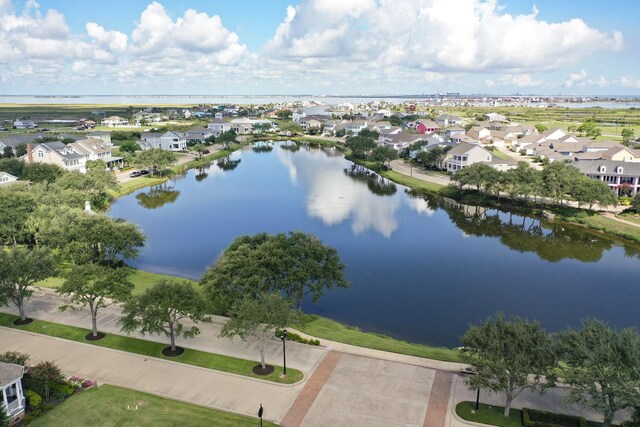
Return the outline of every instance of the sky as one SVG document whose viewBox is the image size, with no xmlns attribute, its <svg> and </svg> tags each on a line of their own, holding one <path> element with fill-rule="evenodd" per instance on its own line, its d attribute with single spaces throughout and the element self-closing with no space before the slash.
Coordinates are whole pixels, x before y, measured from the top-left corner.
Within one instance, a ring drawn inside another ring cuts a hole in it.
<svg viewBox="0 0 640 427">
<path fill-rule="evenodd" d="M 640 0 L 285 0 L 101 0 L 0 0 L 0 95 L 303 95 L 392 95 L 455 92 L 466 94 L 640 95 L 640 28 L 635 21 L 640 13 Z"/>
</svg>

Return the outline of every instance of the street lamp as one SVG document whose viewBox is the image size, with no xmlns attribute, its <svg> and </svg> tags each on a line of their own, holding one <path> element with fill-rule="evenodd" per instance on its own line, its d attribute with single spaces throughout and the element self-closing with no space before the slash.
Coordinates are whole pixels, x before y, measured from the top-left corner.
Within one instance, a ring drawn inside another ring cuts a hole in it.
<svg viewBox="0 0 640 427">
<path fill-rule="evenodd" d="M 286 343 L 287 331 L 285 328 L 280 335 L 281 341 L 282 339 L 283 349 L 283 375 L 287 375 L 286 362 Z"/>
<path fill-rule="evenodd" d="M 260 404 L 259 410 L 258 412 L 258 416 L 260 420 L 260 426 L 262 427 L 263 423 L 262 421 L 263 413 L 263 407 L 261 403 Z"/>
</svg>

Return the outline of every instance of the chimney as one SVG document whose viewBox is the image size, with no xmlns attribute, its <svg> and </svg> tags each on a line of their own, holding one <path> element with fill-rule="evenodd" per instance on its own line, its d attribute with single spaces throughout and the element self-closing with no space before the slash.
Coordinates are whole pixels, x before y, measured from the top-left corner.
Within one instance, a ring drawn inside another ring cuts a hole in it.
<svg viewBox="0 0 640 427">
<path fill-rule="evenodd" d="M 27 143 L 27 153 L 28 163 L 33 163 L 33 156 L 32 149 L 32 145 L 31 143 Z"/>
</svg>

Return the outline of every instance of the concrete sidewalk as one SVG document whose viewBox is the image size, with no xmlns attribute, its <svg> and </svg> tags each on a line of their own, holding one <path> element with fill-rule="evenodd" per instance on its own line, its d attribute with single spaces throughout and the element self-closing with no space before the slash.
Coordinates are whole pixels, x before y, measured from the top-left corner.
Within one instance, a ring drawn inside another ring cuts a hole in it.
<svg viewBox="0 0 640 427">
<path fill-rule="evenodd" d="M 282 418 L 304 384 L 290 386 L 282 385 L 179 363 L 129 353 L 55 338 L 37 334 L 0 327 L 0 350 L 5 351 L 17 351 L 30 354 L 30 364 L 48 360 L 55 361 L 64 373 L 95 379 L 100 383 L 106 383 L 129 388 L 177 400 L 255 417 L 260 404 L 265 408 L 265 419 L 277 422 Z"/>
<path fill-rule="evenodd" d="M 201 334 L 191 339 L 176 338 L 177 344 L 184 347 L 251 360 L 260 361 L 260 356 L 258 346 L 255 340 L 244 342 L 237 338 L 232 339 L 218 337 L 220 331 L 227 319 L 222 317 L 214 317 L 213 322 L 209 324 L 198 324 Z M 88 329 L 92 327 L 88 308 L 59 312 L 58 307 L 64 304 L 65 300 L 57 294 L 54 290 L 43 288 L 35 291 L 33 297 L 26 301 L 25 308 L 28 317 Z M 326 352 L 326 348 L 313 346 L 292 342 L 287 342 L 287 365 L 303 372 L 306 376 L 319 362 Z M 126 335 L 120 329 L 118 322 L 122 310 L 117 304 L 98 310 L 98 329 L 108 334 Z M 268 342 L 265 355 L 267 364 L 283 365 L 282 344 L 280 340 L 274 337 L 272 341 Z M 149 335 L 129 334 L 131 336 L 161 343 L 169 343 L 168 338 L 163 335 Z M 17 307 L 13 306 L 7 307 L 0 307 L 1 312 L 18 315 Z M 190 325 L 193 323 L 185 322 Z"/>
</svg>

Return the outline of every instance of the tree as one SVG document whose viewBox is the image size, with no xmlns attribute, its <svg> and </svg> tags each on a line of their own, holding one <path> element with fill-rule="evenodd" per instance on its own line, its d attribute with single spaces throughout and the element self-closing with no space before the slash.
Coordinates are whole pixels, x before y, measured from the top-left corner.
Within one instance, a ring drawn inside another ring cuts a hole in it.
<svg viewBox="0 0 640 427">
<path fill-rule="evenodd" d="M 126 301 L 130 297 L 134 286 L 128 279 L 129 271 L 124 268 L 113 269 L 95 264 L 88 264 L 79 266 L 74 266 L 61 287 L 56 290 L 59 294 L 70 298 L 70 302 L 60 307 L 62 311 L 74 306 L 89 307 L 92 321 L 92 337 L 98 340 L 97 319 L 98 310 L 113 304 Z"/>
<path fill-rule="evenodd" d="M 281 131 L 286 132 L 290 132 L 293 134 L 299 134 L 303 133 L 303 131 L 300 125 L 296 123 L 292 122 L 282 122 L 284 123 L 280 123 L 279 127 Z"/>
<path fill-rule="evenodd" d="M 206 304 L 200 293 L 195 290 L 188 282 L 170 279 L 163 279 L 156 282 L 154 286 L 148 289 L 141 295 L 130 299 L 123 307 L 123 314 L 120 320 L 123 331 L 129 333 L 138 330 L 142 335 L 151 334 L 163 334 L 170 338 L 170 351 L 164 353 L 168 355 L 176 355 L 182 352 L 176 348 L 175 340 L 177 336 L 185 338 L 192 338 L 200 333 L 199 329 L 195 326 L 188 327 L 183 324 L 181 320 L 188 319 L 195 323 L 210 321 L 210 317 L 206 314 Z"/>
<path fill-rule="evenodd" d="M 236 140 L 237 134 L 235 130 L 230 130 L 222 133 L 216 138 L 216 142 L 222 144 L 225 150 L 226 149 L 232 144 L 236 142 Z"/>
<path fill-rule="evenodd" d="M 148 169 L 151 176 L 155 175 L 158 170 L 168 167 L 175 163 L 177 159 L 175 153 L 158 148 L 152 148 L 152 149 L 141 151 L 136 154 L 133 161 L 134 165 Z"/>
<path fill-rule="evenodd" d="M 398 154 L 397 151 L 390 147 L 384 146 L 376 146 L 373 150 L 370 156 L 370 159 L 378 163 L 381 168 L 386 167 L 388 163 L 398 158 Z"/>
<path fill-rule="evenodd" d="M 20 319 L 23 323 L 27 320 L 24 308 L 24 303 L 26 299 L 32 297 L 34 284 L 56 274 L 56 269 L 57 265 L 50 251 L 45 248 L 28 249 L 16 247 L 11 250 L 6 250 L 0 251 L 0 304 L 7 305 L 9 301 L 13 302 L 19 309 Z"/>
<path fill-rule="evenodd" d="M 287 121 L 291 120 L 293 114 L 291 110 L 286 109 L 284 110 L 280 110 L 276 112 L 276 115 L 280 120 Z"/>
<path fill-rule="evenodd" d="M 466 382 L 469 388 L 490 390 L 494 392 L 505 392 L 506 398 L 504 416 L 508 418 L 512 402 L 522 391 L 529 389 L 543 393 L 545 389 L 554 385 L 555 377 L 554 370 L 557 364 L 550 336 L 535 322 L 531 322 L 517 318 L 511 322 L 507 321 L 501 312 L 494 318 L 489 318 L 479 325 L 470 327 L 463 337 L 464 349 L 462 354 L 465 362 L 473 366 L 476 374 L 466 378 Z"/>
<path fill-rule="evenodd" d="M 18 243 L 18 241 L 24 237 L 26 231 L 25 226 L 27 219 L 36 208 L 36 201 L 34 195 L 16 186 L 12 186 L 5 189 L 0 189 L 0 241 L 12 241 L 14 245 Z"/>
<path fill-rule="evenodd" d="M 10 158 L 14 157 L 13 149 L 11 147 L 7 146 L 5 147 L 4 147 L 2 155 L 3 158 Z"/>
<path fill-rule="evenodd" d="M 369 137 L 357 136 L 348 137 L 346 141 L 346 146 L 351 150 L 354 157 L 360 159 L 364 159 L 370 151 L 374 149 L 377 145 L 373 139 Z"/>
<path fill-rule="evenodd" d="M 542 133 L 548 129 L 548 127 L 543 124 L 536 124 L 535 127 L 539 133 Z"/>
<path fill-rule="evenodd" d="M 544 192 L 551 197 L 562 204 L 565 195 L 570 194 L 574 188 L 576 184 L 583 176 L 579 170 L 575 167 L 563 162 L 557 161 L 544 167 L 542 174 Z"/>
<path fill-rule="evenodd" d="M 599 129 L 594 121 L 588 120 L 580 125 L 576 130 L 581 133 L 582 136 L 587 136 L 592 139 L 596 139 L 597 137 L 601 136 L 602 132 L 600 128 Z"/>
<path fill-rule="evenodd" d="M 564 382 L 571 386 L 567 398 L 571 401 L 593 409 L 603 414 L 605 427 L 610 426 L 617 411 L 633 406 L 639 403 L 638 387 L 640 383 L 640 336 L 635 329 L 614 330 L 601 321 L 593 319 L 583 321 L 581 330 L 570 329 L 559 333 L 557 343 L 558 357 L 566 363 L 563 374 Z"/>
<path fill-rule="evenodd" d="M 262 369 L 266 368 L 265 359 L 266 341 L 273 336 L 274 329 L 300 323 L 301 319 L 301 313 L 292 309 L 290 301 L 275 293 L 260 294 L 257 298 L 245 298 L 234 303 L 229 314 L 230 318 L 220 331 L 220 336 L 231 338 L 238 336 L 244 341 L 249 337 L 254 337 L 257 341 L 260 354 L 260 361 Z"/>
<path fill-rule="evenodd" d="M 0 161 L 0 171 L 6 172 L 19 178 L 21 178 L 24 176 L 26 164 L 20 160 L 15 158 L 2 158 Z"/>
<path fill-rule="evenodd" d="M 106 164 L 103 160 L 99 159 L 95 160 L 87 160 L 85 164 L 86 169 L 89 171 L 94 171 L 96 170 L 101 171 L 105 171 L 106 169 Z"/>
<path fill-rule="evenodd" d="M 4 402 L 0 402 L 0 427 L 10 427 L 10 422 L 9 418 Z"/>
<path fill-rule="evenodd" d="M 64 382 L 64 376 L 58 366 L 49 361 L 38 363 L 38 364 L 28 369 L 28 375 L 34 382 L 43 388 L 44 392 L 45 401 L 49 401 L 50 397 L 50 391 L 51 387 Z"/>
<path fill-rule="evenodd" d="M 579 207 L 586 203 L 591 210 L 596 203 L 597 203 L 601 206 L 617 205 L 617 197 L 611 190 L 608 184 L 598 179 L 589 178 L 585 176 L 581 176 L 579 180 L 575 184 L 571 194 L 578 203 Z"/>
<path fill-rule="evenodd" d="M 30 163 L 25 165 L 25 171 L 23 177 L 23 179 L 36 183 L 54 183 L 59 177 L 63 175 L 63 170 L 58 166 L 54 164 L 38 163 Z"/>
<path fill-rule="evenodd" d="M 201 144 L 197 144 L 192 147 L 192 150 L 196 152 L 198 156 L 199 159 L 201 159 L 205 151 L 207 151 L 207 147 L 205 145 Z"/>
<path fill-rule="evenodd" d="M 393 115 L 389 117 L 389 123 L 393 126 L 401 126 L 403 122 L 402 121 L 397 115 Z"/>
<path fill-rule="evenodd" d="M 16 146 L 16 157 L 21 157 L 27 154 L 27 145 L 25 144 L 20 144 Z"/>
<path fill-rule="evenodd" d="M 636 214 L 640 214 L 640 192 L 634 196 L 634 197 L 631 202 L 631 207 L 634 211 L 635 209 Z"/>
<path fill-rule="evenodd" d="M 59 178 L 54 185 L 54 189 L 59 188 L 65 190 L 76 190 L 82 192 L 86 200 L 90 202 L 93 208 L 100 210 L 106 209 L 113 200 L 110 190 L 116 190 L 120 187 L 117 179 L 113 173 L 106 171 L 104 167 L 99 167 L 94 169 L 90 169 L 87 173 L 83 173 L 76 171 L 70 172 Z"/>
<path fill-rule="evenodd" d="M 458 171 L 452 176 L 452 180 L 456 181 L 459 186 L 471 185 L 476 187 L 476 189 L 479 193 L 482 190 L 489 192 L 493 189 L 498 182 L 499 176 L 499 172 L 495 169 L 488 165 L 483 163 L 474 163 Z"/>
<path fill-rule="evenodd" d="M 254 133 L 262 134 L 265 133 L 271 129 L 271 125 L 267 123 L 257 123 L 252 126 L 252 129 Z"/>
<path fill-rule="evenodd" d="M 213 266 L 206 271 L 200 282 L 212 300 L 227 309 L 237 302 L 247 297 L 255 298 L 261 293 L 283 292 L 297 303 L 300 309 L 303 296 L 310 294 L 313 302 L 317 302 L 323 295 L 324 291 L 335 287 L 344 288 L 350 286 L 343 276 L 344 267 L 335 249 L 322 243 L 315 235 L 298 232 L 293 233 L 282 233 L 274 236 L 263 233 L 252 236 L 242 236 L 235 239 Z"/>
<path fill-rule="evenodd" d="M 629 145 L 630 141 L 633 140 L 634 136 L 634 129 L 632 128 L 626 128 L 622 129 L 621 134 L 623 142 L 621 142 L 625 145 Z"/>
<path fill-rule="evenodd" d="M 358 134 L 358 136 L 369 138 L 376 140 L 379 138 L 379 132 L 367 129 L 362 129 Z"/>
</svg>

